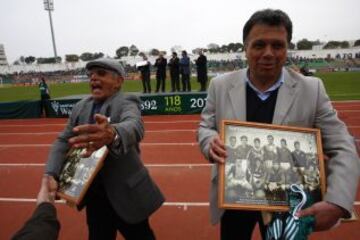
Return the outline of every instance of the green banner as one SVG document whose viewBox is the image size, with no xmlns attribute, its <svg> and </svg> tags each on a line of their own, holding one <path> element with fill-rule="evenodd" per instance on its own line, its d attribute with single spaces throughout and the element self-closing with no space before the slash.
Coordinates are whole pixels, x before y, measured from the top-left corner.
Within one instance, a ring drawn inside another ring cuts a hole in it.
<svg viewBox="0 0 360 240">
<path fill-rule="evenodd" d="M 47 113 L 47 117 L 54 118 L 66 118 L 70 116 L 72 109 L 74 106 L 80 99 L 64 99 L 62 100 L 47 100 L 45 107 Z"/>
<path fill-rule="evenodd" d="M 178 114 L 193 114 L 200 113 L 206 102 L 206 93 L 181 93 L 177 94 L 172 94 L 150 95 L 144 95 L 140 96 L 141 101 L 141 110 L 143 115 L 155 115 Z"/>
<path fill-rule="evenodd" d="M 34 118 L 40 118 L 41 114 L 40 105 L 40 101 L 38 100 L 34 100 L 36 101 L 27 101 L 5 102 L 1 102 L 0 105 L 0 119 L 15 119 Z"/>
<path fill-rule="evenodd" d="M 194 114 L 200 113 L 206 103 L 206 93 L 187 93 L 169 94 L 163 93 L 165 94 L 151 95 L 146 94 L 140 95 L 141 103 L 141 110 L 143 115 L 159 115 Z M 28 101 L 10 102 L 0 103 L 0 119 L 23 118 L 38 118 L 41 116 L 40 101 Z M 81 99 L 60 99 L 58 100 L 47 100 L 45 106 L 47 117 L 56 118 L 67 118 L 71 113 L 73 106 Z"/>
</svg>

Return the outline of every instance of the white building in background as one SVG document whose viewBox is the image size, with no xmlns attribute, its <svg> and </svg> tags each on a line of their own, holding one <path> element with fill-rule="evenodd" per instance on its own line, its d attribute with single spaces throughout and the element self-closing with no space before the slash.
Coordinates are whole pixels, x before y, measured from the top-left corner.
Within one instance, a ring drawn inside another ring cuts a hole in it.
<svg viewBox="0 0 360 240">
<path fill-rule="evenodd" d="M 4 48 L 4 45 L 2 44 L 0 44 L 0 65 L 8 65 L 8 64 Z"/>
<path fill-rule="evenodd" d="M 356 54 L 360 54 L 360 47 L 351 47 L 353 48 L 341 49 L 342 48 L 336 49 L 320 49 L 316 48 L 312 50 L 289 50 L 288 52 L 288 56 L 296 58 L 296 57 L 309 58 L 323 58 L 344 59 L 348 59 L 355 58 Z"/>
<path fill-rule="evenodd" d="M 81 61 L 74 63 L 68 63 L 68 62 L 53 64 L 38 64 L 12 65 L 8 65 L 3 45 L 0 43 L 0 74 L 9 74 L 17 72 L 21 72 L 25 73 L 30 72 L 41 72 L 64 71 L 74 70 L 85 67 L 86 62 Z M 360 55 L 360 46 L 344 49 L 321 49 L 320 47 L 310 50 L 288 50 L 288 56 L 296 58 L 299 57 L 312 59 L 315 58 L 322 58 L 345 59 L 350 59 Z M 245 52 L 237 52 L 233 53 L 213 53 L 215 54 L 206 53 L 207 58 L 210 62 L 212 60 L 219 61 L 225 60 L 223 61 L 240 60 L 246 60 Z M 120 58 L 123 62 L 130 65 L 134 65 L 139 62 L 143 61 L 142 57 L 138 56 L 128 56 Z M 148 60 L 153 64 L 154 64 L 157 57 L 153 56 L 148 56 Z M 198 55 L 190 53 L 188 55 L 193 62 L 198 56 Z M 166 58 L 170 59 L 170 52 Z"/>
</svg>

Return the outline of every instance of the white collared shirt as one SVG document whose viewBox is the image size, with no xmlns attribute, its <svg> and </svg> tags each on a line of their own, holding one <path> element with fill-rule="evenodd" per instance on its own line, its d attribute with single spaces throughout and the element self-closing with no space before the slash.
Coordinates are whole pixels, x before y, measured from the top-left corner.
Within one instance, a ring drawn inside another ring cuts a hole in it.
<svg viewBox="0 0 360 240">
<path fill-rule="evenodd" d="M 281 86 L 284 82 L 284 72 L 282 68 L 282 70 L 279 78 L 270 88 L 263 92 L 261 91 L 252 84 L 248 77 L 248 74 L 246 75 L 245 80 L 249 86 L 253 89 L 259 98 L 263 101 L 264 101 L 269 98 L 271 94 Z"/>
</svg>

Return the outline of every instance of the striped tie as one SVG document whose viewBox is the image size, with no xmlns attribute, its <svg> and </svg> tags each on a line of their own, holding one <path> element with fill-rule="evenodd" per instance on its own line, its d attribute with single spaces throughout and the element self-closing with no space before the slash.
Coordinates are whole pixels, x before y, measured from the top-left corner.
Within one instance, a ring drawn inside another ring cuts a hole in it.
<svg viewBox="0 0 360 240">
<path fill-rule="evenodd" d="M 314 217 L 312 216 L 304 217 L 300 219 L 295 214 L 302 209 L 306 205 L 312 204 L 312 199 L 299 185 L 294 184 L 289 187 L 291 191 L 287 194 L 289 195 L 290 211 L 286 213 L 274 213 L 272 220 L 268 226 L 266 236 L 266 240 L 306 240 L 308 236 L 312 231 L 314 224 Z"/>
</svg>

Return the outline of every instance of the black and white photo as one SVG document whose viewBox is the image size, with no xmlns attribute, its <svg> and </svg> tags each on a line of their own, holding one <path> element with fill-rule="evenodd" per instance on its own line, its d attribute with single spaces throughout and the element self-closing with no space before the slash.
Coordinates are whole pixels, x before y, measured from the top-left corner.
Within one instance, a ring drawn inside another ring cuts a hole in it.
<svg viewBox="0 0 360 240">
<path fill-rule="evenodd" d="M 320 200 L 325 187 L 323 178 L 324 172 L 320 136 L 320 132 L 316 129 L 281 126 L 240 122 L 236 121 L 224 121 L 223 126 L 223 132 L 222 136 L 224 141 L 228 157 L 221 168 L 220 205 L 231 208 L 266 209 L 273 210 L 286 210 L 288 205 L 287 192 L 291 184 L 296 184 L 313 195 L 315 199 Z"/>
</svg>

